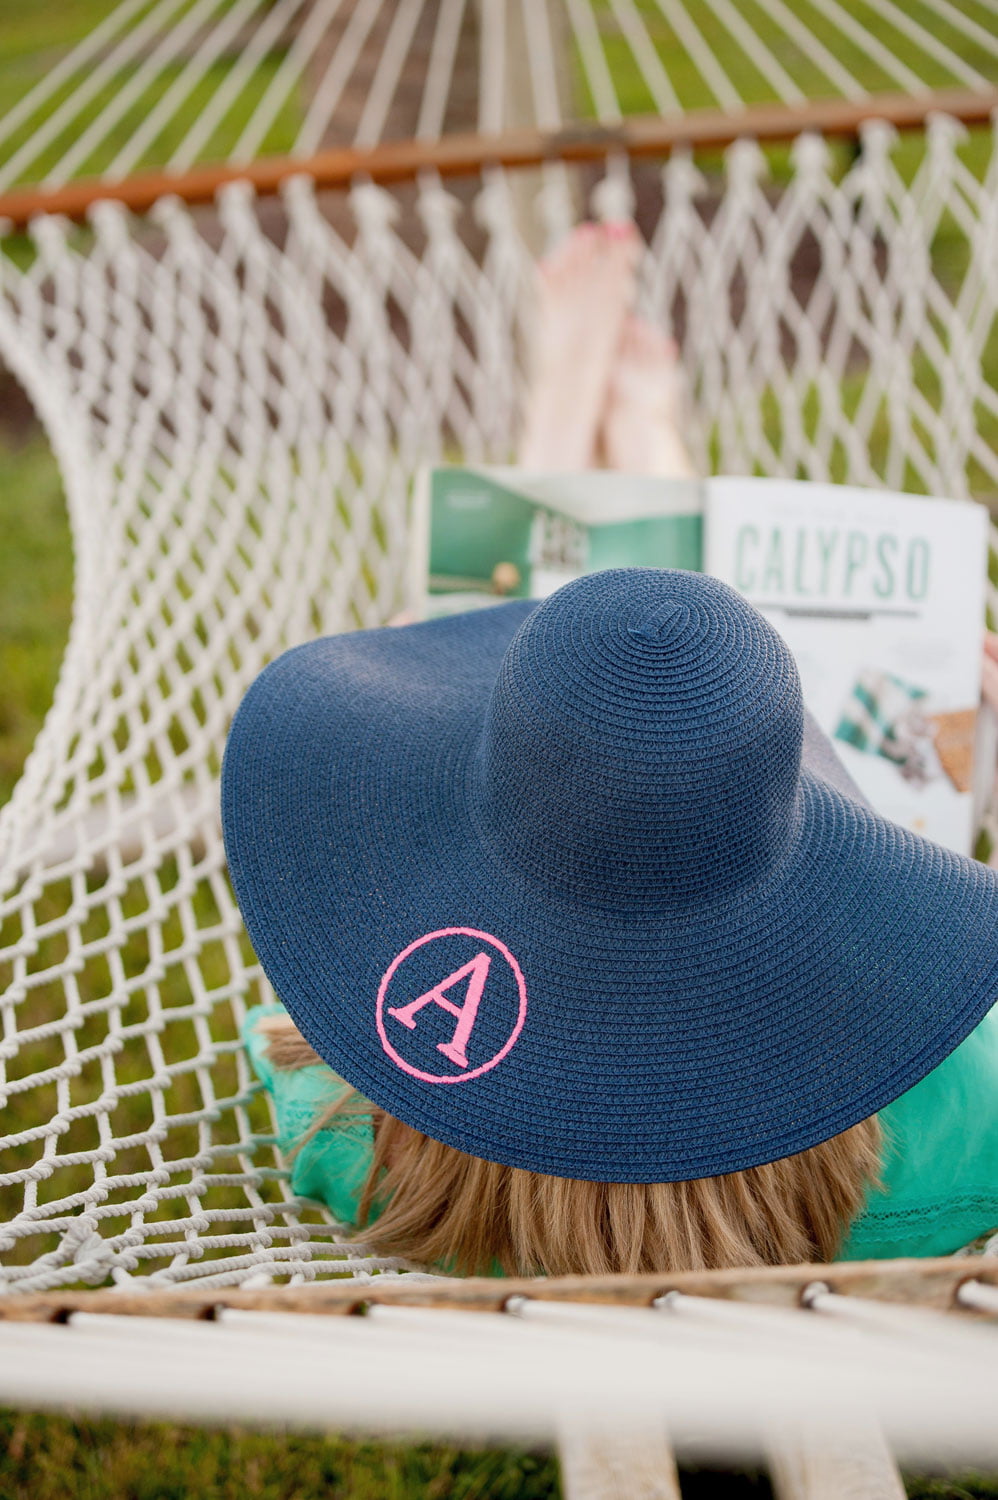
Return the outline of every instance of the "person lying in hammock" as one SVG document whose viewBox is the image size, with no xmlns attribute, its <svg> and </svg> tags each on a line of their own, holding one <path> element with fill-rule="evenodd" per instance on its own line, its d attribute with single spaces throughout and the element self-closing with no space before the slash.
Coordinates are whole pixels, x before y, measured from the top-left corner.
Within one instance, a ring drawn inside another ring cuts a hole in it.
<svg viewBox="0 0 998 1500">
<path fill-rule="evenodd" d="M 998 1224 L 998 875 L 874 815 L 807 714 L 791 651 L 763 617 L 724 583 L 692 573 L 630 568 L 585 576 L 547 597 L 421 624 L 320 639 L 285 653 L 255 681 L 234 720 L 222 773 L 222 824 L 234 888 L 255 952 L 283 1005 L 251 1010 L 244 1033 L 257 1070 L 272 1095 L 295 1192 L 322 1199 L 377 1252 L 456 1273 L 548 1274 L 656 1271 L 953 1252 Z"/>
</svg>

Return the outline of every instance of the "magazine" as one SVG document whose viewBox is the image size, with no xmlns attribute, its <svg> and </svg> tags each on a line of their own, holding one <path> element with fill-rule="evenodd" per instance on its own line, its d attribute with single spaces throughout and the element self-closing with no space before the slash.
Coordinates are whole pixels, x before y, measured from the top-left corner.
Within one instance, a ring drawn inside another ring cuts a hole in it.
<svg viewBox="0 0 998 1500">
<path fill-rule="evenodd" d="M 768 618 L 794 651 L 808 706 L 871 804 L 887 818 L 963 853 L 971 853 L 975 824 L 974 767 L 978 720 L 989 513 L 981 505 L 814 483 L 774 480 L 720 478 L 707 483 L 705 569 L 733 585 Z"/>
<path fill-rule="evenodd" d="M 512 468 L 447 467 L 425 471 L 415 497 L 419 542 L 414 549 L 411 595 L 427 618 L 496 604 L 507 598 L 539 598 L 586 572 L 622 565 L 706 570 L 734 586 L 769 619 L 794 651 L 806 702 L 861 790 L 883 816 L 964 854 L 971 852 L 996 753 L 994 716 L 978 713 L 989 513 L 982 505 L 810 482 L 731 478 L 668 480 L 600 471 L 572 474 L 539 474 Z"/>
<path fill-rule="evenodd" d="M 428 617 L 491 605 L 504 598 L 539 598 L 586 572 L 633 565 L 700 570 L 703 554 L 703 485 L 696 480 L 667 480 L 599 471 L 563 475 L 537 474 L 512 468 L 449 467 L 424 471 L 416 495 L 417 544 L 414 548 L 412 594 Z"/>
</svg>

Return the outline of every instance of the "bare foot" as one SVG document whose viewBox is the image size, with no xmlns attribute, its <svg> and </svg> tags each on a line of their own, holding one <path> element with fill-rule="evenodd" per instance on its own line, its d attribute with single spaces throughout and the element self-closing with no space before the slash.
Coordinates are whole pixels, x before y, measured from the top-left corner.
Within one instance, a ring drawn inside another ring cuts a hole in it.
<svg viewBox="0 0 998 1500">
<path fill-rule="evenodd" d="M 593 465 L 597 432 L 608 389 L 611 367 L 633 293 L 640 240 L 635 226 L 629 223 L 606 225 L 587 224 L 579 225 L 539 267 L 539 310 L 530 386 L 527 398 L 525 428 L 518 461 L 524 468 L 578 471 Z"/>
<path fill-rule="evenodd" d="M 686 419 L 684 381 L 675 342 L 653 326 L 633 316 L 625 320 L 612 372 L 602 437 L 608 467 L 617 471 L 655 475 L 666 478 L 696 477 L 696 471 L 682 437 Z"/>
</svg>

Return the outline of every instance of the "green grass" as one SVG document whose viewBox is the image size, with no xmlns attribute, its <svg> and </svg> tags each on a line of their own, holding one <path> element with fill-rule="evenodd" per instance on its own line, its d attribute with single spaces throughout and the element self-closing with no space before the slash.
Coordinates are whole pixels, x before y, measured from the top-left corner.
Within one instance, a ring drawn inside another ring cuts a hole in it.
<svg viewBox="0 0 998 1500">
<path fill-rule="evenodd" d="M 42 435 L 34 432 L 19 448 L 0 445 L 0 505 L 4 542 L 0 550 L 0 746 L 0 805 L 8 799 L 50 703 L 69 628 L 72 602 L 72 554 L 61 481 L 52 451 Z"/>
<path fill-rule="evenodd" d="M 557 1460 L 543 1453 L 494 1450 L 469 1451 L 443 1444 L 388 1442 L 231 1429 L 215 1430 L 0 1410 L 0 1500 L 226 1500 L 436 1500 L 558 1500 L 561 1493 Z M 773 1500 L 765 1474 L 683 1470 L 680 1481 L 684 1500 Z M 968 1472 L 948 1477 L 905 1476 L 909 1500 L 996 1500 L 998 1480 Z"/>
<path fill-rule="evenodd" d="M 493 1500 L 555 1500 L 559 1493 L 557 1463 L 549 1456 L 499 1451 L 469 1452 L 443 1445 L 389 1443 L 239 1430 L 206 1430 L 155 1423 L 130 1423 L 0 1411 L 0 1500 L 160 1500 L 290 1500 L 311 1500 Z"/>
<path fill-rule="evenodd" d="M 667 71 L 680 106 L 689 111 L 719 107 L 707 80 L 655 0 L 634 0 L 643 25 Z M 697 25 L 714 58 L 747 104 L 776 102 L 779 97 L 775 87 L 708 5 L 692 7 Z M 596 17 L 622 114 L 656 113 L 656 102 L 635 60 L 625 35 L 614 16 L 611 0 L 587 0 Z M 867 90 L 877 95 L 904 92 L 896 77 L 836 28 L 811 0 L 792 0 L 789 8 Z M 833 97 L 838 89 L 772 18 L 761 0 L 745 0 L 737 6 L 755 33 L 809 99 Z M 954 78 L 932 49 L 926 50 L 893 29 L 863 0 L 843 0 L 843 9 L 881 40 L 900 61 L 906 63 L 932 87 L 954 88 Z M 998 60 L 920 0 L 909 0 L 902 9 L 993 84 L 998 83 Z M 573 47 L 572 104 L 581 117 L 594 118 L 598 112 L 579 47 Z M 989 154 L 989 129 L 975 127 L 961 153 L 974 175 L 982 176 Z M 921 133 L 908 132 L 894 157 L 903 179 L 909 180 L 924 156 Z M 764 149 L 770 173 L 775 182 L 786 182 L 792 171 L 790 148 L 783 145 Z M 856 158 L 854 148 L 846 142 L 831 142 L 829 151 L 833 176 L 843 174 Z M 988 31 L 995 20 L 979 0 L 962 0 L 963 14 Z M 698 163 L 709 176 L 722 172 L 723 153 L 711 151 L 699 154 Z"/>
<path fill-rule="evenodd" d="M 0 0 L 0 100 L 14 106 L 114 9 L 116 0 L 37 0 L 29 6 L 18 0 Z M 688 110 L 718 107 L 710 83 L 655 0 L 635 0 L 643 26 L 667 72 L 680 105 Z M 590 0 L 622 113 L 655 113 L 656 101 L 638 66 L 609 0 Z M 746 102 L 768 102 L 778 97 L 776 85 L 708 6 L 695 7 L 696 22 L 715 59 Z M 739 6 L 755 34 L 807 97 L 826 97 L 838 91 L 833 81 L 772 19 L 761 0 L 740 0 Z M 901 84 L 877 57 L 871 57 L 831 24 L 813 0 L 794 0 L 791 9 L 864 87 L 875 93 L 901 92 Z M 933 47 L 919 46 L 872 12 L 868 0 L 843 0 L 844 9 L 881 39 L 889 51 L 934 87 L 953 87 L 957 80 Z M 138 162 L 139 167 L 163 164 L 237 62 L 234 48 L 215 60 Z M 187 65 L 186 57 L 158 74 L 76 171 L 79 176 L 104 171 Z M 232 150 L 247 119 L 271 83 L 285 53 L 276 46 L 259 63 L 239 97 L 201 149 L 202 160 L 221 159 Z M 40 180 L 140 69 L 142 56 L 122 66 L 26 170 L 29 180 Z M 998 82 L 998 60 L 921 0 L 908 0 L 904 12 L 993 84 Z M 283 99 L 259 149 L 262 154 L 284 154 L 292 147 L 306 102 L 297 85 Z M 67 80 L 53 94 L 42 115 L 27 120 L 4 148 L 4 157 L 30 139 L 33 129 L 75 93 L 88 73 Z M 579 46 L 574 41 L 570 105 L 583 117 L 597 113 Z M 966 17 L 987 31 L 994 19 L 981 0 L 961 0 Z M 774 147 L 768 154 L 777 179 L 789 171 L 788 152 Z M 852 160 L 850 147 L 837 144 L 832 151 L 840 171 Z M 195 0 L 181 0 L 174 23 L 181 22 Z M 705 167 L 718 166 L 718 159 L 707 156 Z M 919 157 L 917 139 L 910 150 Z M 227 6 L 219 0 L 219 16 Z"/>
<path fill-rule="evenodd" d="M 643 25 L 662 59 L 683 110 L 717 108 L 717 102 L 707 80 L 655 0 L 635 0 Z M 747 103 L 773 102 L 779 98 L 776 87 L 707 4 L 690 8 L 713 57 Z M 823 71 L 772 18 L 762 0 L 745 0 L 734 8 L 742 12 L 751 29 L 808 98 L 825 98 L 838 91 Z M 870 93 L 898 93 L 903 87 L 883 63 L 860 48 L 833 25 L 812 0 L 794 0 L 789 8 Z M 625 34 L 614 18 L 611 0 L 590 0 L 602 37 L 623 114 L 655 112 L 655 99 L 633 59 Z M 843 8 L 881 40 L 898 59 L 907 64 L 932 88 L 954 88 L 954 76 L 940 59 L 936 48 L 926 49 L 898 32 L 864 0 L 844 0 Z M 904 12 L 992 82 L 998 81 L 998 65 L 994 56 L 920 0 L 906 0 Z M 595 113 L 594 99 L 588 88 L 581 56 L 577 51 L 574 73 L 577 83 L 577 102 L 585 113 Z M 961 0 L 964 14 L 988 31 L 994 20 L 980 0 Z"/>
<path fill-rule="evenodd" d="M 0 1410 L 0 1500 L 181 1500 L 312 1500 L 558 1500 L 561 1492 L 556 1458 L 542 1453 L 493 1450 L 469 1451 L 442 1444 L 409 1444 L 232 1429 L 210 1430 L 157 1423 L 120 1422 Z M 773 1500 L 765 1474 L 683 1471 L 681 1481 L 683 1500 Z M 905 1476 L 909 1500 L 995 1500 L 998 1481 L 968 1472 L 948 1477 Z"/>
<path fill-rule="evenodd" d="M 64 55 L 89 34 L 113 9 L 118 0 L 40 0 L 28 6 L 17 0 L 0 0 L 0 96 L 5 109 L 14 106 L 43 80 Z M 211 65 L 137 163 L 137 168 L 164 164 L 238 60 L 232 49 Z M 77 175 L 99 175 L 128 143 L 136 129 L 184 70 L 187 62 L 183 59 L 160 72 L 78 169 Z M 31 181 L 40 181 L 137 72 L 144 58 L 123 66 L 33 161 L 26 175 Z M 284 56 L 276 49 L 261 60 L 250 81 L 202 149 L 203 159 L 222 159 L 232 150 L 252 112 L 271 82 Z M 296 87 L 284 97 L 260 147 L 262 154 L 286 154 L 293 144 L 302 115 L 303 102 Z M 89 70 L 70 78 L 54 92 L 38 115 L 31 116 L 4 146 L 4 160 L 31 138 L 32 132 L 79 89 Z M 179 23 L 195 1 L 188 0 L 174 13 Z"/>
</svg>

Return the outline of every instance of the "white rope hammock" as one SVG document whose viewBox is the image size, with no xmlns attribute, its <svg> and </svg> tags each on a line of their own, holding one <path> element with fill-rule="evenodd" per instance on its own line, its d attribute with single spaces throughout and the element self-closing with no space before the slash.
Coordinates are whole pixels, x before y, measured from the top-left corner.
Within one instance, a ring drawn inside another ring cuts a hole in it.
<svg viewBox="0 0 998 1500">
<path fill-rule="evenodd" d="M 418 464 L 461 452 L 470 462 L 506 461 L 516 446 L 521 318 L 529 315 L 533 265 L 517 229 L 511 175 L 489 170 L 464 205 L 431 178 L 401 197 L 371 185 L 355 187 L 331 223 L 305 178 L 289 184 L 280 213 L 236 183 L 207 218 L 169 198 L 146 221 L 100 205 L 83 237 L 60 219 L 37 219 L 29 268 L 1 260 L 0 356 L 23 382 L 47 429 L 64 475 L 77 557 L 75 618 L 54 704 L 12 800 L 0 813 L 3 1117 L 0 1236 L 5 1284 L 25 1291 L 133 1278 L 224 1285 L 262 1274 L 305 1278 L 393 1270 L 343 1241 L 323 1210 L 293 1200 L 236 1033 L 247 1005 L 265 996 L 226 883 L 216 818 L 217 774 L 228 720 L 245 687 L 274 652 L 309 635 L 381 622 L 404 601 L 408 496 Z M 707 233 L 697 170 L 680 154 L 661 168 L 662 208 L 641 273 L 644 311 L 663 326 L 677 325 L 703 428 L 694 439 L 701 467 L 908 487 L 957 496 L 998 490 L 998 460 L 986 434 L 998 417 L 998 395 L 985 365 L 998 315 L 998 150 L 981 181 L 962 160 L 960 129 L 935 118 L 915 180 L 901 178 L 888 129 L 869 126 L 856 167 L 837 180 L 820 140 L 798 142 L 793 177 L 778 196 L 768 191 L 761 152 L 746 142 L 732 148 Z M 585 183 L 566 168 L 569 195 L 534 199 L 546 238 L 561 230 Z M 632 185 L 617 163 L 592 193 L 602 212 L 618 213 Z M 935 251 L 942 219 L 957 226 L 965 266 L 958 285 Z"/>
<path fill-rule="evenodd" d="M 266 1104 L 237 1039 L 246 1007 L 268 997 L 227 886 L 217 818 L 217 777 L 228 721 L 245 688 L 274 652 L 314 634 L 383 622 L 406 597 L 408 500 L 418 466 L 445 458 L 507 462 L 515 450 L 522 393 L 521 354 L 533 289 L 532 245 L 558 239 L 581 213 L 620 218 L 640 203 L 648 244 L 639 286 L 643 313 L 678 336 L 702 426 L 689 438 L 701 469 L 840 480 L 962 497 L 997 493 L 998 157 L 994 137 L 933 116 L 913 178 L 889 126 L 867 124 L 854 165 L 844 175 L 819 137 L 796 140 L 789 179 L 775 189 L 760 148 L 744 140 L 727 151 L 723 179 L 704 179 L 687 152 L 640 168 L 616 151 L 599 172 L 554 161 L 529 178 L 491 165 L 449 188 L 431 171 L 391 192 L 370 182 L 321 198 L 304 174 L 267 201 L 235 182 L 208 213 L 167 196 L 142 218 L 103 202 L 82 229 L 45 215 L 0 258 L 0 359 L 23 384 L 48 432 L 64 478 L 77 567 L 73 626 L 53 705 L 13 798 L 0 812 L 0 1288 L 27 1293 L 83 1284 L 231 1286 L 251 1279 L 384 1278 L 403 1268 L 347 1241 L 322 1207 L 293 1198 Z M 930 54 L 922 26 L 891 0 L 878 0 L 875 32 L 842 0 L 766 1 L 758 29 L 738 2 L 504 1 L 127 0 L 13 107 L 0 127 L 4 184 L 229 156 L 240 163 L 281 142 L 305 156 L 332 136 L 370 145 L 398 126 L 401 93 L 415 114 L 407 127 L 430 141 L 461 122 L 467 57 L 479 60 L 472 123 L 491 133 L 528 115 L 546 130 L 566 119 L 565 56 L 569 45 L 597 116 L 610 125 L 629 109 L 610 58 L 625 45 L 654 107 L 674 111 L 702 101 L 683 81 L 693 67 L 710 102 L 797 98 L 817 84 L 854 99 L 880 86 L 982 85 L 998 77 L 997 0 L 924 0 L 940 26 Z M 288 127 L 285 107 L 309 74 L 309 100 Z M 197 122 L 178 136 L 174 121 L 197 88 Z M 899 62 L 924 51 L 924 73 Z"/>
<path fill-rule="evenodd" d="M 763 1464 L 785 1500 L 848 1495 L 860 1500 L 904 1500 L 896 1459 L 912 1467 L 998 1466 L 993 1373 L 998 1337 L 998 1285 L 974 1275 L 974 1262 L 936 1262 L 850 1269 L 840 1291 L 807 1279 L 814 1267 L 782 1277 L 766 1273 L 711 1273 L 675 1278 L 692 1289 L 659 1292 L 653 1277 L 554 1280 L 543 1283 L 388 1283 L 371 1287 L 363 1318 L 343 1285 L 299 1292 L 291 1310 L 274 1311 L 277 1293 L 214 1293 L 212 1299 L 88 1294 L 9 1302 L 0 1325 L 0 1402 L 134 1415 L 313 1429 L 419 1433 L 448 1439 L 540 1443 L 559 1447 L 565 1500 L 609 1500 L 613 1496 L 679 1500 L 675 1460 Z"/>
<path fill-rule="evenodd" d="M 998 8 L 993 0 L 922 0 L 919 20 L 895 0 L 757 0 L 658 0 L 643 6 L 632 0 L 379 0 L 123 0 L 99 26 L 51 68 L 47 58 L 34 85 L 11 78 L 12 103 L 0 125 L 0 191 L 22 182 L 61 183 L 79 173 L 113 179 L 153 165 L 182 170 L 201 160 L 249 161 L 265 152 L 306 157 L 332 142 L 365 146 L 400 136 L 432 141 L 454 128 L 492 133 L 531 123 L 551 130 L 584 113 L 609 126 L 635 112 L 677 113 L 775 100 L 790 104 L 828 96 L 859 100 L 876 93 L 926 94 L 943 89 L 988 90 L 998 83 Z"/>
<path fill-rule="evenodd" d="M 63 475 L 77 565 L 73 625 L 52 707 L 0 827 L 0 1402 L 162 1416 L 556 1442 L 567 1500 L 612 1494 L 678 1498 L 672 1450 L 765 1462 L 781 1499 L 845 1493 L 901 1500 L 895 1461 L 998 1464 L 993 1398 L 995 1273 L 985 1260 L 873 1273 L 836 1267 L 795 1311 L 803 1281 L 693 1279 L 652 1311 L 643 1293 L 447 1283 L 352 1243 L 323 1206 L 293 1196 L 268 1105 L 238 1038 L 247 1007 L 270 997 L 230 895 L 217 820 L 217 777 L 229 719 L 247 685 L 275 652 L 318 633 L 383 623 L 410 590 L 409 501 L 418 467 L 431 461 L 508 462 L 517 446 L 536 247 L 559 239 L 580 216 L 638 216 L 647 244 L 639 279 L 641 313 L 677 335 L 701 425 L 688 439 L 702 472 L 765 473 L 988 499 L 998 492 L 998 138 L 935 112 L 913 157 L 887 123 L 867 122 L 848 170 L 816 133 L 799 135 L 779 184 L 756 143 L 738 140 L 709 179 L 687 151 L 640 163 L 614 148 L 597 167 L 553 158 L 529 173 L 487 164 L 450 183 L 425 167 L 391 190 L 368 180 L 325 194 L 302 172 L 269 199 L 234 181 L 206 208 L 164 195 L 142 216 L 100 201 L 80 226 L 43 213 L 23 236 L 0 221 L 0 359 L 23 385 L 48 433 Z M 610 127 L 628 114 L 893 90 L 984 89 L 998 81 L 998 0 L 921 0 L 917 18 L 894 0 L 709 0 L 395 0 L 125 0 L 0 121 L 0 187 L 226 159 L 240 166 L 271 150 L 307 157 L 322 146 L 533 124 L 552 132 L 586 109 Z M 355 1309 L 359 1291 L 372 1304 L 365 1319 L 279 1314 Z M 580 1305 L 582 1295 L 639 1302 L 614 1309 Z M 898 1296 L 954 1311 L 900 1310 Z"/>
</svg>

